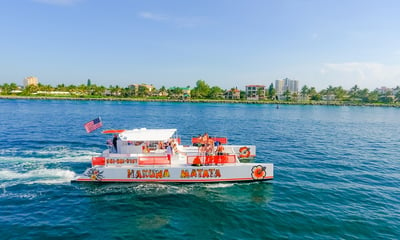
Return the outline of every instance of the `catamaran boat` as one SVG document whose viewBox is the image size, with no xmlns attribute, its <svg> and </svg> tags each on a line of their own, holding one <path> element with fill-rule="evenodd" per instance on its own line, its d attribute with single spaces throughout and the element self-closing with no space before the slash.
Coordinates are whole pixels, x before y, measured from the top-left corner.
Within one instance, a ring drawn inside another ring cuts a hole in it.
<svg viewBox="0 0 400 240">
<path fill-rule="evenodd" d="M 264 181 L 273 179 L 273 163 L 258 163 L 242 162 L 255 157 L 256 147 L 249 145 L 227 145 L 227 138 L 210 137 L 206 134 L 196 137 L 192 137 L 192 145 L 182 145 L 176 129 L 150 129 L 142 128 L 130 130 L 104 130 L 103 134 L 113 134 L 115 138 L 107 141 L 108 148 L 99 156 L 92 157 L 91 166 L 83 174 L 76 177 L 73 182 L 158 182 L 183 183 L 236 182 Z"/>
</svg>

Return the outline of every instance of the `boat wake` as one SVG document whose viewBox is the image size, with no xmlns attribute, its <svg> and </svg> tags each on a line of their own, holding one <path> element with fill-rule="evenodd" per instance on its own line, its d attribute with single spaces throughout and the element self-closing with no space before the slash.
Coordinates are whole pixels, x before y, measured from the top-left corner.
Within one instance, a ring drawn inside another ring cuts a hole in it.
<svg viewBox="0 0 400 240">
<path fill-rule="evenodd" d="M 73 171 L 61 169 L 48 169 L 42 168 L 44 169 L 37 169 L 29 171 L 23 173 L 5 169 L 6 170 L 0 170 L 0 179 L 2 188 L 9 187 L 22 184 L 59 184 L 68 183 L 75 177 L 75 173 Z"/>
<path fill-rule="evenodd" d="M 19 185 L 42 184 L 63 184 L 68 183 L 75 178 L 76 174 L 70 169 L 78 163 L 88 163 L 91 156 L 96 154 L 95 152 L 84 150 L 73 150 L 67 147 L 59 145 L 61 146 L 52 146 L 34 150 L 28 150 L 15 148 L 11 148 L 0 150 L 0 185 L 3 189 Z"/>
<path fill-rule="evenodd" d="M 11 163 L 14 162 L 49 162 L 53 163 L 70 162 L 89 162 L 91 157 L 99 154 L 96 152 L 85 150 L 74 150 L 61 146 L 54 146 L 52 147 L 47 147 L 42 149 L 34 150 L 23 150 L 15 148 L 6 149 L 0 150 L 0 162 L 5 163 L 6 161 Z"/>
</svg>

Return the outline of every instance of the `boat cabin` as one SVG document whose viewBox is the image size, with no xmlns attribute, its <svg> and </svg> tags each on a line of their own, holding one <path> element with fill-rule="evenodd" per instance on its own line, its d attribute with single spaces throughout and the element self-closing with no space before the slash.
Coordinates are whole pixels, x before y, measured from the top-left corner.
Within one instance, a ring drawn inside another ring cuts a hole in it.
<svg viewBox="0 0 400 240">
<path fill-rule="evenodd" d="M 150 129 L 143 128 L 139 129 L 127 130 L 120 133 L 116 142 L 116 146 L 110 146 L 110 152 L 121 154 L 129 154 L 152 153 L 165 153 L 167 148 L 169 144 L 177 146 L 181 140 L 176 137 L 176 129 Z"/>
</svg>

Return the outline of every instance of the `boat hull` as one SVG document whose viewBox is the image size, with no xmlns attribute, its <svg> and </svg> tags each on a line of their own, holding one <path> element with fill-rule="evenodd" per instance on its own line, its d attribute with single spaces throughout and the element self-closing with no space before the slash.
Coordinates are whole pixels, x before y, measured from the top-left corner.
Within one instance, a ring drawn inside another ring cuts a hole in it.
<svg viewBox="0 0 400 240">
<path fill-rule="evenodd" d="M 197 183 L 226 182 L 238 182 L 265 181 L 273 179 L 273 164 L 269 163 L 265 164 L 257 163 L 239 163 L 241 164 L 223 165 L 197 166 L 153 166 L 147 167 L 127 166 L 115 167 L 95 166 L 86 170 L 84 174 L 76 178 L 73 182 L 153 182 L 176 183 Z"/>
</svg>

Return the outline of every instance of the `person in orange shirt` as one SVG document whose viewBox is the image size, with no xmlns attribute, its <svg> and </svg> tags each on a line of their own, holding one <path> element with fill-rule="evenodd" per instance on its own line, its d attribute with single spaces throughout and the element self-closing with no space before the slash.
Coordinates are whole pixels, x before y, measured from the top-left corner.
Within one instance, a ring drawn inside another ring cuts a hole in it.
<svg viewBox="0 0 400 240">
<path fill-rule="evenodd" d="M 222 144 L 218 142 L 217 143 L 216 155 L 223 155 L 224 154 L 223 151 L 224 153 L 224 148 Z"/>
</svg>

